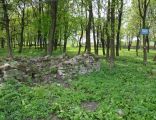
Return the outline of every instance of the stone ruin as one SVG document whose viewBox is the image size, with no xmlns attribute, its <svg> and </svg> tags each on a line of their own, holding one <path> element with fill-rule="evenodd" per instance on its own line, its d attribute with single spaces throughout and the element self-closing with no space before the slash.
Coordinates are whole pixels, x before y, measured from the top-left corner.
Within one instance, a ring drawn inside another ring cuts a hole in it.
<svg viewBox="0 0 156 120">
<path fill-rule="evenodd" d="M 10 61 L 11 60 L 1 60 L 0 63 L 0 82 L 2 82 L 5 80 L 11 79 L 15 79 L 21 82 L 27 82 L 31 80 L 34 83 L 43 83 L 41 82 L 47 83 L 56 81 L 56 82 L 60 80 L 63 81 L 71 79 L 77 76 L 93 72 L 94 71 L 99 71 L 100 69 L 100 61 L 98 57 L 90 54 L 82 54 L 84 55 L 79 55 L 72 58 L 67 57 L 69 56 L 52 57 L 48 56 L 35 58 L 33 58 L 15 57 L 14 60 Z"/>
</svg>

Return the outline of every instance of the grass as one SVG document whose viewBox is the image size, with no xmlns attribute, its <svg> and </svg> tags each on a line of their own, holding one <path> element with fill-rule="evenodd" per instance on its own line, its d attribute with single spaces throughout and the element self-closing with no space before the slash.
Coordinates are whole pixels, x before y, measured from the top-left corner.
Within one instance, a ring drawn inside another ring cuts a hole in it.
<svg viewBox="0 0 156 120">
<path fill-rule="evenodd" d="M 18 54 L 18 49 L 13 49 L 13 55 L 16 56 L 22 56 L 31 57 L 40 56 L 44 55 L 45 51 L 46 50 L 36 49 L 23 48 L 23 50 L 21 54 L 19 52 Z M 0 56 L 2 57 L 6 57 L 7 55 L 7 50 L 5 49 L 0 48 Z"/>
<path fill-rule="evenodd" d="M 59 84 L 38 85 L 31 87 L 19 82 L 13 80 L 9 80 L 2 84 L 0 88 L 0 120 L 24 120 L 29 119 L 38 120 L 42 119 L 47 120 L 51 120 L 55 116 L 61 119 L 66 120 L 156 120 L 156 76 L 152 76 L 150 73 L 151 69 L 156 68 L 156 64 L 152 60 L 156 52 L 152 50 L 148 56 L 149 61 L 147 66 L 143 66 L 142 61 L 142 53 L 140 50 L 139 57 L 135 57 L 135 51 L 128 52 L 127 50 L 121 50 L 121 56 L 116 58 L 116 64 L 114 69 L 110 71 L 108 64 L 103 60 L 101 67 L 101 71 L 90 74 L 84 76 L 80 76 L 74 80 L 69 81 L 71 85 L 70 88 L 65 88 Z M 83 108 L 81 104 L 86 101 L 93 101 L 98 103 L 98 107 L 96 111 L 91 112 Z M 123 112 L 122 116 L 118 112 L 119 110 Z M 72 54 L 72 48 L 68 52 Z"/>
<path fill-rule="evenodd" d="M 32 49 L 27 48 L 23 48 L 23 50 L 21 54 L 19 53 L 17 48 L 16 48 L 14 49 L 13 50 L 13 55 L 16 56 L 32 57 L 44 56 L 46 53 L 45 49 L 38 49 L 30 48 Z M 68 47 L 67 50 L 67 54 L 71 56 L 73 56 L 77 54 L 78 48 L 74 48 Z M 5 49 L 0 48 L 0 56 L 2 57 L 6 57 L 7 55 L 7 50 Z M 62 49 L 61 51 L 58 47 L 58 50 L 53 52 L 53 56 L 63 55 L 61 54 L 63 54 Z"/>
</svg>

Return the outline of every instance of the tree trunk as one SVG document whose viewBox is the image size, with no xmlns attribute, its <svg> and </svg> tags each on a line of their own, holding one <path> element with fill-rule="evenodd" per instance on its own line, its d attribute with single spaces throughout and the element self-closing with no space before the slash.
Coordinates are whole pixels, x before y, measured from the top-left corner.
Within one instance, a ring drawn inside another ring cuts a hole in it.
<svg viewBox="0 0 156 120">
<path fill-rule="evenodd" d="M 143 35 L 143 51 L 144 57 L 143 62 L 144 60 L 144 65 L 148 64 L 147 63 L 147 50 L 146 41 L 146 37 L 147 36 Z M 146 24 L 145 23 L 145 19 L 143 19 L 143 28 L 145 28 Z"/>
<path fill-rule="evenodd" d="M 5 44 L 5 40 L 2 36 L 1 41 L 1 48 L 4 48 Z"/>
<path fill-rule="evenodd" d="M 156 47 L 156 40 L 154 43 L 154 50 Z"/>
<path fill-rule="evenodd" d="M 67 37 L 65 37 L 64 40 L 63 53 L 66 54 L 67 42 Z"/>
<path fill-rule="evenodd" d="M 96 51 L 96 55 L 98 55 L 99 47 L 100 34 L 100 30 L 98 29 L 100 29 L 98 25 L 97 30 L 97 42 Z"/>
<path fill-rule="evenodd" d="M 132 42 L 133 41 L 129 40 L 128 45 L 128 51 L 132 50 L 131 49 Z"/>
<path fill-rule="evenodd" d="M 2 0 L 3 7 L 2 5 L 4 13 L 5 26 L 7 39 L 7 47 L 8 53 L 8 57 L 13 58 L 12 48 L 11 41 L 10 31 L 9 27 L 10 25 L 9 24 L 9 20 L 8 13 L 7 4 L 5 0 Z"/>
<path fill-rule="evenodd" d="M 47 52 L 48 55 L 52 55 L 54 43 L 55 37 L 56 26 L 57 18 L 57 0 L 51 0 L 51 27 L 49 35 L 49 39 L 48 43 Z"/>
<path fill-rule="evenodd" d="M 144 0 L 142 3 L 141 0 L 138 0 L 138 5 L 140 16 L 142 20 L 142 28 L 146 28 L 147 26 L 146 27 L 146 22 L 147 12 L 150 1 L 151 0 Z M 147 50 L 146 41 L 147 43 L 146 39 L 146 35 L 143 35 L 143 55 L 144 53 L 143 61 L 145 66 L 147 63 Z"/>
<path fill-rule="evenodd" d="M 56 34 L 54 44 L 54 50 L 57 50 L 58 44 L 59 35 L 59 31 L 55 30 L 57 31 Z"/>
<path fill-rule="evenodd" d="M 107 39 L 106 48 L 107 46 L 106 51 L 106 59 L 109 60 L 110 50 L 110 26 L 109 28 L 110 24 L 110 0 L 108 0 L 108 4 L 107 15 L 106 30 Z"/>
<path fill-rule="evenodd" d="M 66 21 L 65 24 L 64 39 L 64 42 L 63 53 L 66 54 L 67 43 L 68 35 L 68 21 Z"/>
<path fill-rule="evenodd" d="M 112 0 L 111 5 L 111 37 L 110 41 L 111 39 L 110 44 L 110 51 L 111 49 L 110 54 L 110 68 L 114 67 L 115 63 L 114 64 L 115 54 L 115 4 L 116 0 Z"/>
<path fill-rule="evenodd" d="M 45 35 L 44 36 L 44 47 L 46 53 L 47 51 L 47 39 Z"/>
<path fill-rule="evenodd" d="M 137 36 L 137 40 L 136 49 L 136 55 L 138 56 L 139 55 L 138 52 L 139 47 L 139 43 L 140 39 L 139 41 L 139 36 Z"/>
<path fill-rule="evenodd" d="M 19 53 L 22 53 L 23 46 L 24 38 L 24 30 L 25 22 L 24 24 L 25 14 L 25 8 L 23 8 L 22 11 L 21 24 L 21 30 L 20 37 L 21 41 L 20 39 L 19 49 Z M 24 5 L 24 7 L 25 7 L 25 6 Z"/>
<path fill-rule="evenodd" d="M 93 18 L 92 13 L 92 0 L 89 0 L 89 18 L 86 30 L 86 51 L 87 53 L 91 53 L 91 45 L 90 36 L 91 26 L 92 16 Z"/>
<path fill-rule="evenodd" d="M 149 37 L 147 36 L 146 37 L 147 47 L 147 51 L 149 54 L 150 46 Z"/>
<path fill-rule="evenodd" d="M 94 46 L 94 52 L 96 55 L 97 51 L 96 46 L 97 46 L 96 39 L 96 35 L 95 28 L 94 17 L 92 21 L 93 23 L 93 27 L 92 25 L 93 29 L 93 34 Z M 93 14 L 93 13 L 92 12 L 92 14 Z"/>
<path fill-rule="evenodd" d="M 43 45 L 42 47 L 42 35 L 41 26 L 42 22 L 41 18 L 42 12 L 42 0 L 39 0 L 39 7 L 38 11 L 39 9 L 39 14 L 38 27 L 38 42 L 41 49 L 42 49 Z"/>
<path fill-rule="evenodd" d="M 83 25 L 81 23 L 81 35 L 79 41 L 79 47 L 78 54 L 80 54 L 82 45 L 81 46 L 81 42 L 83 37 Z"/>
<path fill-rule="evenodd" d="M 98 18 L 97 31 L 97 40 L 96 53 L 98 56 L 99 48 L 99 44 L 101 31 L 101 16 L 100 9 L 101 1 L 99 0 L 97 1 L 98 11 Z"/>
<path fill-rule="evenodd" d="M 122 20 L 123 8 L 123 0 L 120 0 L 121 4 L 121 5 L 118 12 L 118 27 L 116 41 L 117 39 L 116 48 L 116 56 L 119 56 L 120 42 L 120 38 L 121 24 Z"/>
<path fill-rule="evenodd" d="M 104 31 L 104 27 L 102 31 L 101 29 L 101 37 L 102 49 L 103 55 L 105 55 L 105 44 Z"/>
</svg>

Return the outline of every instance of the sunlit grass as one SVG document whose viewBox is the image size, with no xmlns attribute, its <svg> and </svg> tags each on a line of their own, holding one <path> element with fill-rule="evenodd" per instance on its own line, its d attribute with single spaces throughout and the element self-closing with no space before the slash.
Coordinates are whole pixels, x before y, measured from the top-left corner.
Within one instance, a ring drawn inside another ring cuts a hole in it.
<svg viewBox="0 0 156 120">
<path fill-rule="evenodd" d="M 70 88 L 65 88 L 59 84 L 55 83 L 51 84 L 32 86 L 34 87 L 29 86 L 14 80 L 9 80 L 4 83 L 0 88 L 0 120 L 15 120 L 13 119 L 21 120 L 32 119 L 36 120 L 41 119 L 48 120 L 52 119 L 53 114 L 54 115 L 61 119 L 66 120 L 156 120 L 156 76 L 151 74 L 151 69 L 156 69 L 156 64 L 153 60 L 154 55 L 155 57 L 156 51 L 152 49 L 148 55 L 148 62 L 147 66 L 143 66 L 143 54 L 142 50 L 139 50 L 139 56 L 136 56 L 135 50 L 128 51 L 127 49 L 122 49 L 120 53 L 120 57 L 116 57 L 115 63 L 115 67 L 110 70 L 108 63 L 104 59 L 102 60 L 101 69 L 99 72 L 95 72 L 76 78 L 72 80 L 67 80 L 70 84 Z M 93 101 L 98 103 L 97 110 L 92 112 L 84 109 L 81 105 L 85 101 Z M 23 54 L 26 56 L 36 56 L 43 55 L 44 51 L 40 50 L 28 50 L 26 49 Z M 67 54 L 70 54 L 72 56 L 77 54 L 77 49 L 69 47 Z M 59 50 L 53 53 L 55 56 L 62 54 Z M 6 51 L 4 53 L 0 50 L 0 54 L 5 55 Z M 123 113 L 119 115 L 119 109 Z M 15 51 L 16 55 L 19 55 L 17 51 Z M 102 52 L 99 53 L 102 55 Z"/>
</svg>

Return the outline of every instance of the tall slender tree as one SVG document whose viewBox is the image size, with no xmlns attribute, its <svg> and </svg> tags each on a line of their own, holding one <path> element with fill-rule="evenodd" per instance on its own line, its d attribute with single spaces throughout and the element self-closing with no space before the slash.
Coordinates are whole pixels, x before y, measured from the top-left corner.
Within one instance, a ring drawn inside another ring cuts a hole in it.
<svg viewBox="0 0 156 120">
<path fill-rule="evenodd" d="M 19 6 L 17 7 L 19 7 L 21 11 L 21 16 L 20 14 L 21 18 L 21 22 L 20 23 L 21 27 L 20 38 L 19 49 L 19 53 L 21 53 L 23 48 L 24 36 L 25 22 L 25 13 L 26 3 L 25 2 L 27 1 L 24 0 L 20 2 L 19 1 Z"/>
<path fill-rule="evenodd" d="M 121 27 L 122 19 L 123 11 L 123 7 L 124 3 L 123 2 L 125 1 L 122 0 L 117 1 L 119 2 L 118 5 L 119 3 L 118 14 L 118 26 L 117 31 L 116 42 L 117 40 L 116 45 L 116 56 L 119 56 L 119 51 L 121 43 L 120 42 L 120 37 Z"/>
<path fill-rule="evenodd" d="M 4 22 L 7 35 L 7 45 L 8 53 L 8 57 L 13 58 L 13 54 L 12 49 L 11 40 L 10 29 L 9 25 L 10 26 L 9 18 L 8 13 L 8 4 L 6 0 L 1 0 L 4 14 Z"/>
<path fill-rule="evenodd" d="M 57 12 L 58 2 L 57 0 L 52 0 L 50 1 L 51 7 L 51 25 L 49 35 L 49 40 L 47 49 L 47 53 L 48 55 L 52 55 L 52 53 L 54 46 L 55 35 L 56 29 L 57 16 Z"/>
<path fill-rule="evenodd" d="M 111 31 L 110 46 L 110 68 L 114 67 L 114 66 L 115 62 L 114 64 L 115 54 L 115 8 L 116 0 L 112 0 L 111 3 Z"/>
<path fill-rule="evenodd" d="M 89 11 L 88 9 L 89 14 L 88 23 L 86 29 L 86 52 L 89 53 L 91 52 L 91 42 L 90 38 L 91 28 L 91 24 L 93 16 L 91 15 L 93 15 L 92 12 L 93 14 L 92 9 L 92 0 L 89 0 L 89 4 L 88 2 L 89 6 Z"/>
<path fill-rule="evenodd" d="M 39 16 L 38 19 L 38 42 L 40 46 L 40 48 L 44 47 L 42 45 L 43 40 L 42 42 L 42 30 L 41 32 L 42 27 L 41 29 L 42 21 L 41 17 L 42 15 L 42 0 L 39 0 L 38 9 Z"/>
<path fill-rule="evenodd" d="M 107 11 L 107 16 L 106 29 L 107 40 L 106 45 L 107 49 L 106 47 L 106 59 L 108 60 L 109 59 L 110 51 L 110 12 L 111 14 L 110 10 L 111 12 L 110 8 L 111 8 L 110 4 L 110 0 L 108 0 Z"/>
<path fill-rule="evenodd" d="M 138 6 L 139 12 L 142 22 L 142 28 L 147 28 L 146 24 L 147 12 L 149 6 L 150 0 L 138 0 Z M 143 60 L 145 66 L 147 63 L 147 47 L 146 43 L 147 43 L 146 35 L 143 35 L 143 53 L 144 55 Z"/>
</svg>

